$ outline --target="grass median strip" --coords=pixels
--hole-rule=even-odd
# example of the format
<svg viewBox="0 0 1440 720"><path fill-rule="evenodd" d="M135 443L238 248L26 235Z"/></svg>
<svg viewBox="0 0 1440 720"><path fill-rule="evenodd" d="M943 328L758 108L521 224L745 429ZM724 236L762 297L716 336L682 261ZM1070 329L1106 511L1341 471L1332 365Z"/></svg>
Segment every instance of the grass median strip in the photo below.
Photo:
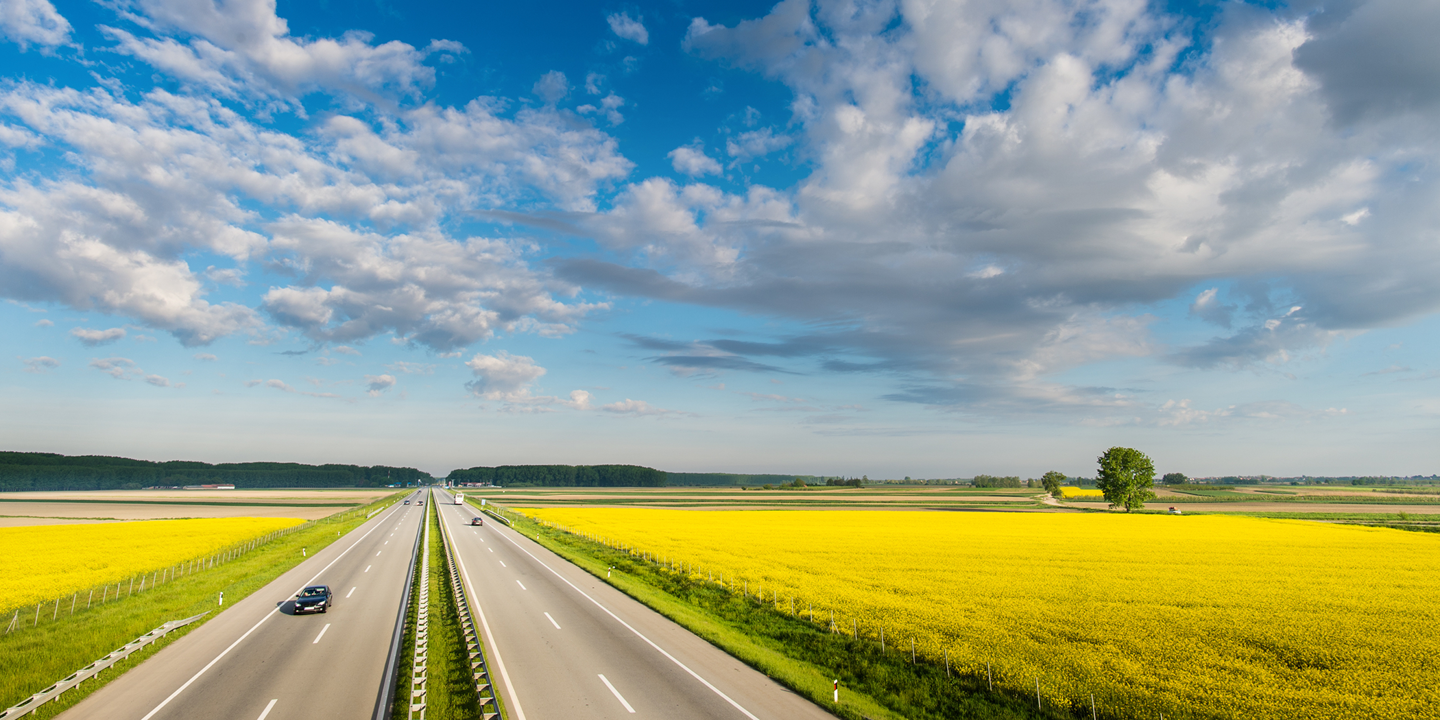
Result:
<svg viewBox="0 0 1440 720"><path fill-rule="evenodd" d="M176 631L46 705L27 717L43 719L53 717L210 619L257 590L364 522L367 514L396 500L388 499L304 525L224 565L178 579L155 590L114 601L65 622L40 623L38 627L0 636L0 657L4 657L5 673L0 674L0 708L9 707L165 622L211 611L206 619ZM225 600L224 607L216 602L223 591Z"/></svg>

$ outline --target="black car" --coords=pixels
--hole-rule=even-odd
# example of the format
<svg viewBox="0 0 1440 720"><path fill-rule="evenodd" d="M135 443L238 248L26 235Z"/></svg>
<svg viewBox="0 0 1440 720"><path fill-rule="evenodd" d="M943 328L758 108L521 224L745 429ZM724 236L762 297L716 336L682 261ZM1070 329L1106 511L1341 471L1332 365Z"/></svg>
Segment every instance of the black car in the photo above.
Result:
<svg viewBox="0 0 1440 720"><path fill-rule="evenodd" d="M483 519L477 516L472 518L471 525L474 526L483 526Z"/></svg>
<svg viewBox="0 0 1440 720"><path fill-rule="evenodd" d="M410 505L411 501L409 500L405 500L403 504L406 505Z"/></svg>
<svg viewBox="0 0 1440 720"><path fill-rule="evenodd" d="M296 597L294 604L294 613L298 615L304 612L316 612L325 613L333 604L332 600L333 596L329 587L325 585L317 585L304 588Z"/></svg>

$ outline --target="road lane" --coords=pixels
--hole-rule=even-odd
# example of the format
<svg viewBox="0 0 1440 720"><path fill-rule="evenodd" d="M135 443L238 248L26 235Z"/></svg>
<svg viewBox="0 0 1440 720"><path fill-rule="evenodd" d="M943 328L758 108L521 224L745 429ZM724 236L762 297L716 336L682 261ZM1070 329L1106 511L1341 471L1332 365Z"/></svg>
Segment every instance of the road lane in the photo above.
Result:
<svg viewBox="0 0 1440 720"><path fill-rule="evenodd" d="M456 506L437 491L442 518L454 542L480 610L486 615L492 642L501 652L512 689L503 691L513 716L518 708L526 718L580 720L592 718L740 719L777 720L834 718L830 714L614 588L487 516L484 527L472 528L467 523L479 513L471 506Z"/></svg>
<svg viewBox="0 0 1440 720"><path fill-rule="evenodd" d="M419 506L396 504L326 548L96 692L60 716L66 720L181 720L200 718L223 720L345 718L369 718L374 708L409 565L409 551L423 516ZM328 612L294 616L292 596L306 584L328 584L337 600ZM392 538L396 551L377 557L370 555ZM344 587L352 588L348 597L340 598Z"/></svg>

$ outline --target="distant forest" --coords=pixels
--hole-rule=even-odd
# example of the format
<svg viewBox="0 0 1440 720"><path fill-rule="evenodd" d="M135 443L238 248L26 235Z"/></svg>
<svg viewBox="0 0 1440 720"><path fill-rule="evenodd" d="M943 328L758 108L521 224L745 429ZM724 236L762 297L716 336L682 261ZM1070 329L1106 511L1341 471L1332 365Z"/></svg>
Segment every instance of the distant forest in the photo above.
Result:
<svg viewBox="0 0 1440 720"><path fill-rule="evenodd" d="M753 486L791 484L797 479L804 481L807 485L824 484L824 480L808 475L751 474L713 473L671 473L666 473L669 485L676 486Z"/></svg>
<svg viewBox="0 0 1440 720"><path fill-rule="evenodd" d="M485 483L508 487L657 487L666 485L666 473L652 468L630 465L571 466L567 465L515 465L492 467L476 467L452 470L446 479L453 483Z"/></svg>
<svg viewBox="0 0 1440 720"><path fill-rule="evenodd" d="M212 464L189 461L155 462L108 456L70 456L48 453L0 452L0 491L103 490L208 484L233 484L237 488L312 487L374 487L397 483L418 483L432 481L430 475L416 469L379 466L366 467L340 464L313 465L263 462Z"/></svg>

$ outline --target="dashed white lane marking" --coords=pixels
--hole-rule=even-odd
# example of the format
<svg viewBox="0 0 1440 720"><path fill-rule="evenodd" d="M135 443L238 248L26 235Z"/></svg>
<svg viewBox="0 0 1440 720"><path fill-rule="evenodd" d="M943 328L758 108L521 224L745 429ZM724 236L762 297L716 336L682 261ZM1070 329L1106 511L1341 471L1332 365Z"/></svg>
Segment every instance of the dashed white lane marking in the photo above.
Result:
<svg viewBox="0 0 1440 720"><path fill-rule="evenodd" d="M349 591L345 597L348 599L353 593L357 588L358 587L352 587L351 591Z"/></svg>
<svg viewBox="0 0 1440 720"><path fill-rule="evenodd" d="M525 586L518 579L516 583L520 586L522 590L526 590Z"/></svg>
<svg viewBox="0 0 1440 720"><path fill-rule="evenodd" d="M377 551L376 555L378 556L384 551Z"/></svg>
<svg viewBox="0 0 1440 720"><path fill-rule="evenodd" d="M503 567L507 567L503 561L499 561L501 566Z"/></svg>
<svg viewBox="0 0 1440 720"><path fill-rule="evenodd" d="M367 565L367 567L364 572L368 573L369 569L373 566Z"/></svg>
<svg viewBox="0 0 1440 720"><path fill-rule="evenodd" d="M278 700L279 699L271 699L257 720L264 720L268 715Z"/></svg>
<svg viewBox="0 0 1440 720"><path fill-rule="evenodd" d="M165 706L197 680L206 672L237 646L256 629L278 611L281 606L277 606L268 613L212 660L202 668L140 720L149 720L162 710ZM322 575L377 528L373 528L358 538L348 547L304 584L301 588L312 583Z"/></svg>
<svg viewBox="0 0 1440 720"><path fill-rule="evenodd" d="M599 674L598 676L606 686L625 708L629 713L633 714L636 712L603 674Z"/></svg>
<svg viewBox="0 0 1440 720"><path fill-rule="evenodd" d="M497 534L503 539L509 542L517 549L529 556L538 564L546 569L608 615L618 623L627 629L694 678L751 720L760 720L756 716L650 639L562 575L506 534L497 530Z"/></svg>
<svg viewBox="0 0 1440 720"><path fill-rule="evenodd" d="M331 624L327 623L322 629L315 639L311 644L317 644L323 636L328 630Z"/></svg>
<svg viewBox="0 0 1440 720"><path fill-rule="evenodd" d="M493 548L487 548L489 551L493 553Z"/></svg>
<svg viewBox="0 0 1440 720"><path fill-rule="evenodd" d="M544 614L547 618L557 630L561 629L561 628L552 616L548 612L544 612Z"/></svg>

